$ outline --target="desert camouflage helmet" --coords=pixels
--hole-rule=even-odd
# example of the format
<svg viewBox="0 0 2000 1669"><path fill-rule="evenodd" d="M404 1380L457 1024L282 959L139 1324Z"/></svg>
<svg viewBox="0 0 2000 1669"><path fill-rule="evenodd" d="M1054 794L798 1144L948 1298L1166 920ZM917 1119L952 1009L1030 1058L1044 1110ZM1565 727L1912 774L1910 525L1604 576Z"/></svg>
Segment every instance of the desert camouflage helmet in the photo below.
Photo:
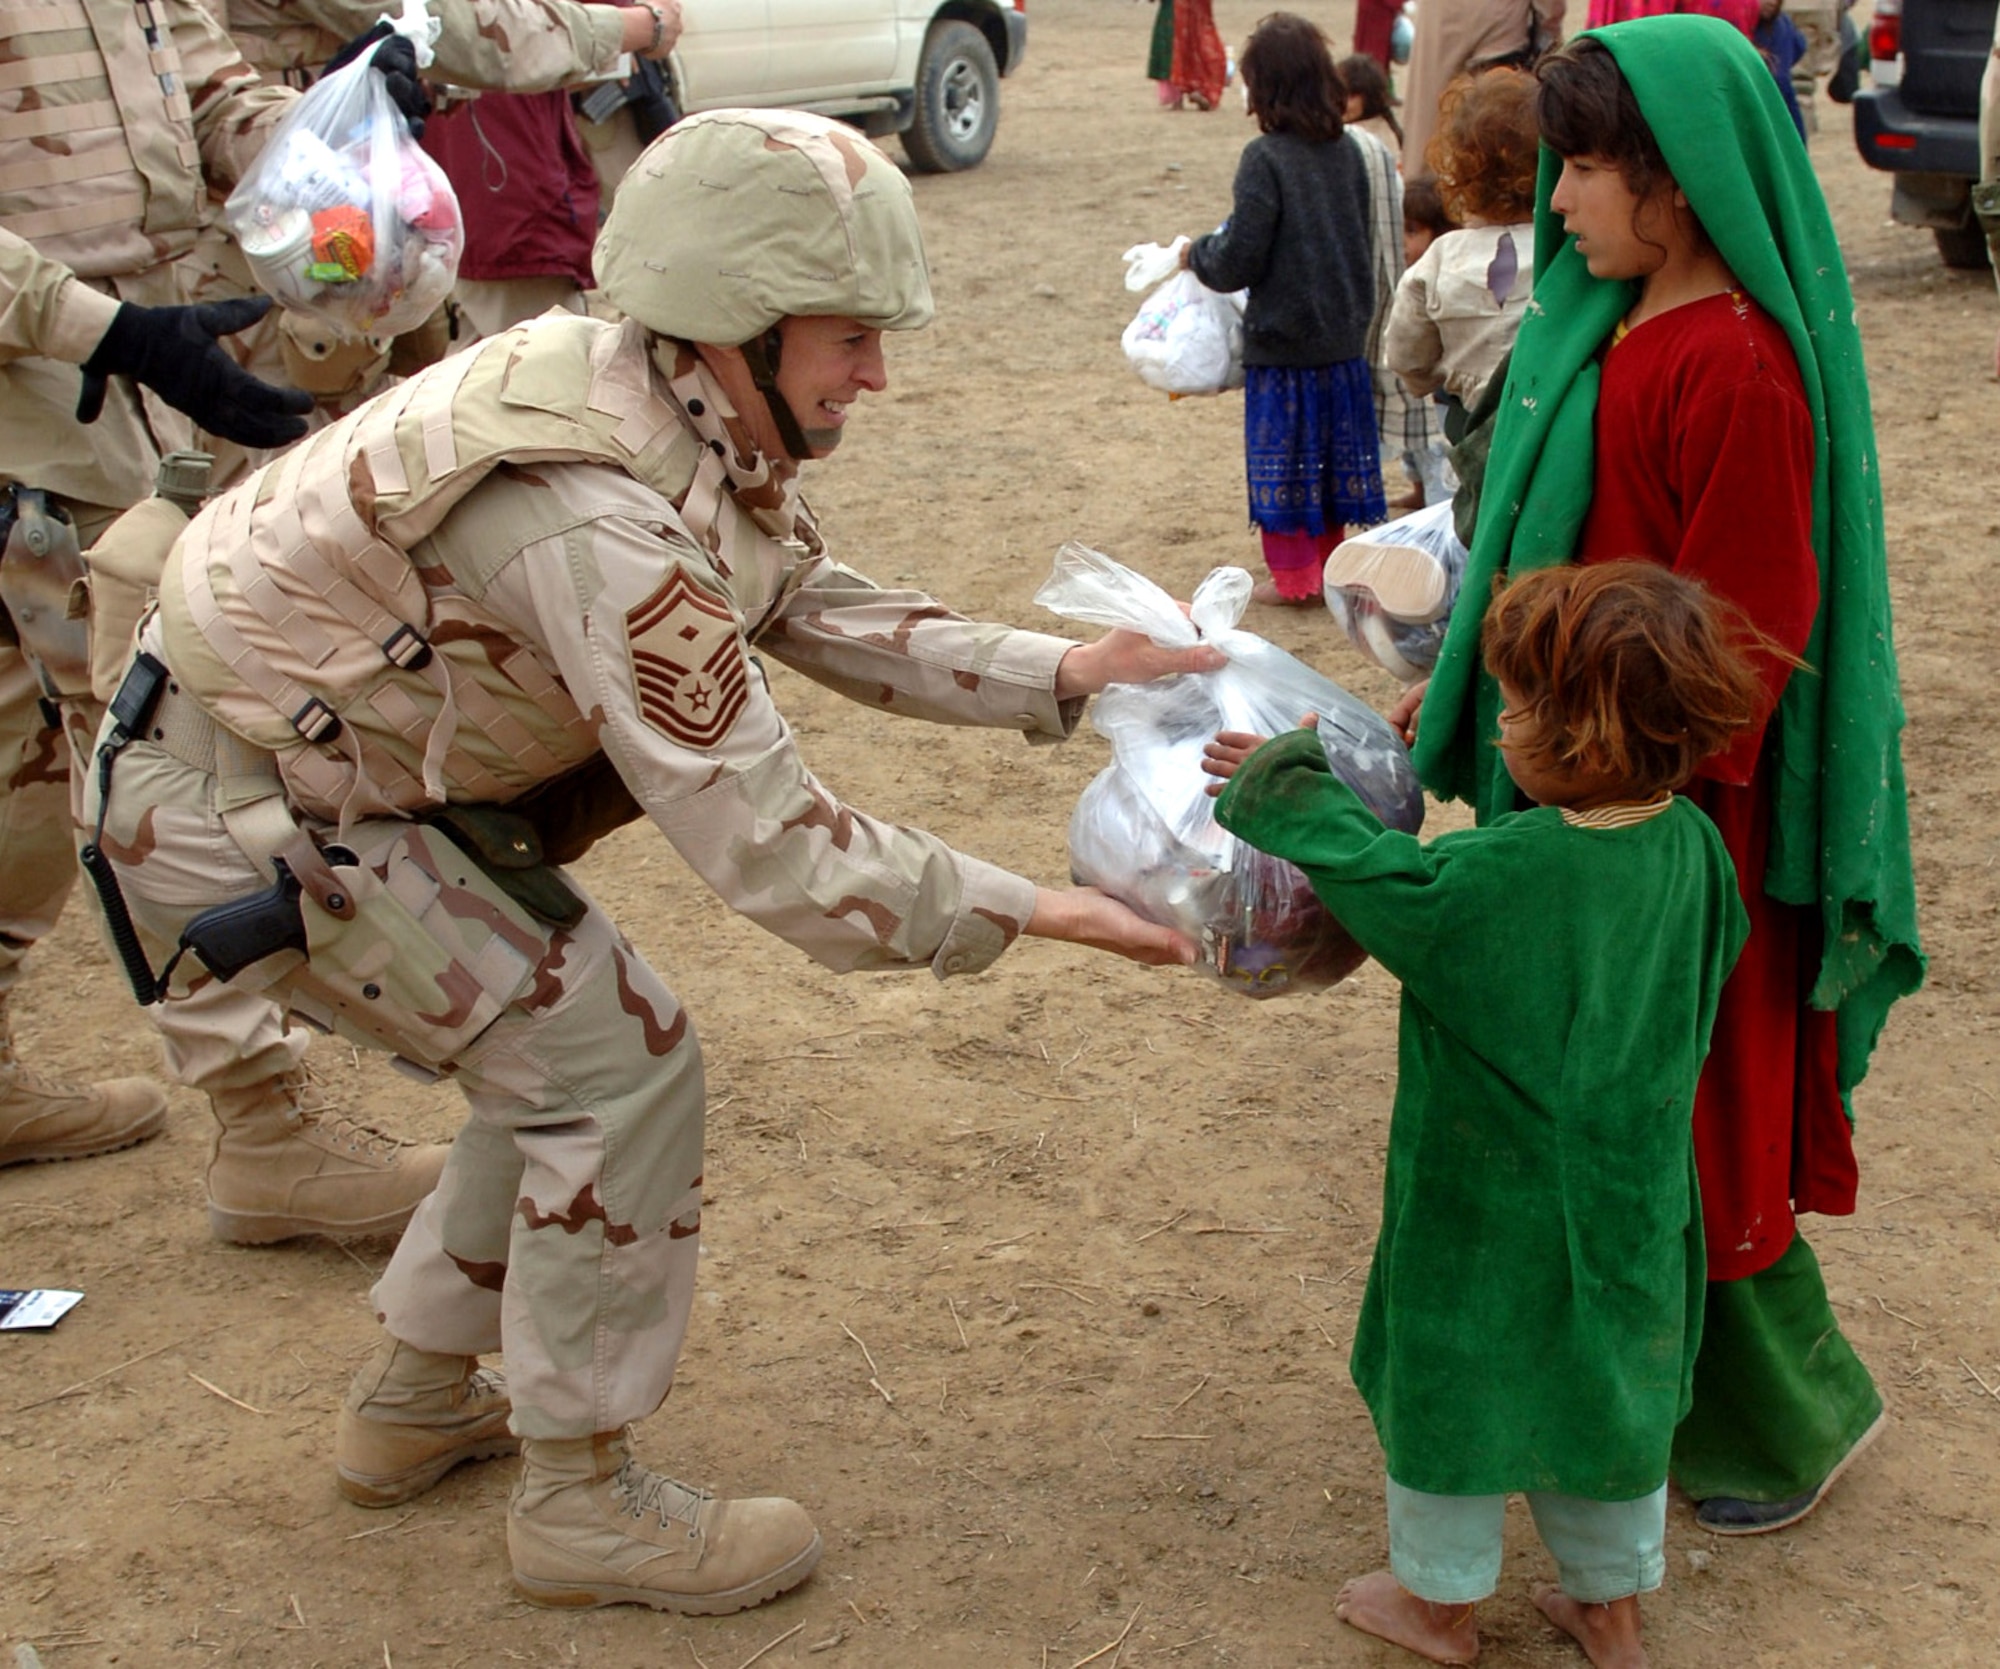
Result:
<svg viewBox="0 0 2000 1669"><path fill-rule="evenodd" d="M935 312L911 190L901 171L855 128L831 119L792 110L724 109L687 117L653 142L624 177L594 251L594 266L601 288L616 308L662 335L725 346L746 343L788 316L842 315L887 330L921 328Z"/></svg>

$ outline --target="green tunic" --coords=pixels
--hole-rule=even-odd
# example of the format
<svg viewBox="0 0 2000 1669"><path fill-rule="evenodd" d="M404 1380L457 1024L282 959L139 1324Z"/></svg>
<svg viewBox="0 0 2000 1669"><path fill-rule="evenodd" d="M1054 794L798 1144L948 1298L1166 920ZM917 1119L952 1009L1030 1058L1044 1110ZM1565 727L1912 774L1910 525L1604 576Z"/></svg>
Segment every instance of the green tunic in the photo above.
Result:
<svg viewBox="0 0 2000 1669"><path fill-rule="evenodd" d="M1610 828L1572 827L1554 807L1511 814L1428 843L1386 829L1330 772L1317 737L1297 731L1257 751L1219 799L1218 821L1249 842L1298 865L1353 937L1402 982L1398 1089L1391 1126L1381 1226L1350 1361L1397 1483L1438 1495L1550 1490L1600 1500L1631 1500L1661 1485L1699 1339L1705 1272L1691 1130L1692 1101L1721 986L1747 931L1730 861L1715 827L1685 799L1640 823Z"/></svg>
<svg viewBox="0 0 2000 1669"><path fill-rule="evenodd" d="M1150 39L1147 73L1149 79L1159 82L1171 81L1174 37L1174 0L1157 0L1157 9Z"/></svg>

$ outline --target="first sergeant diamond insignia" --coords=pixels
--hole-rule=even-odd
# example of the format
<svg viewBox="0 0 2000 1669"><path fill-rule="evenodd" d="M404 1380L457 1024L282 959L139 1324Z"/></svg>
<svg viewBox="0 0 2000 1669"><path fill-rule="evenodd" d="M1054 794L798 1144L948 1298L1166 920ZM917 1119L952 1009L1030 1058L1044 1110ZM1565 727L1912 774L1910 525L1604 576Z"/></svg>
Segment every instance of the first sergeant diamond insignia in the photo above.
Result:
<svg viewBox="0 0 2000 1669"><path fill-rule="evenodd" d="M725 603L692 581L684 569L676 567L657 591L626 613L625 622L639 711L647 723L676 743L698 750L709 750L725 735L740 714L748 698L748 673L744 648L735 617Z"/></svg>

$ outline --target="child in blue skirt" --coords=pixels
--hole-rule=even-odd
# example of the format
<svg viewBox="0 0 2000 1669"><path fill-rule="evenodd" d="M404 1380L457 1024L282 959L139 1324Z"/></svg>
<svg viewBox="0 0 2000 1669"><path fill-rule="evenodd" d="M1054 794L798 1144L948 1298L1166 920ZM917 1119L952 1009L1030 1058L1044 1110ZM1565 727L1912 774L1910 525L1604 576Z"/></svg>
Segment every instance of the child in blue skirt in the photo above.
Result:
<svg viewBox="0 0 2000 1669"><path fill-rule="evenodd" d="M1385 517L1367 338L1376 303L1371 246L1372 197L1362 141L1344 130L1345 91L1327 41L1316 25L1291 13L1265 17L1246 44L1240 63L1250 114L1261 130L1239 161L1231 217L1221 229L1191 242L1183 259L1203 284L1218 291L1249 290L1244 323L1245 429L1250 517L1261 533L1270 578L1254 595L1269 603L1312 604L1320 600L1322 562L1350 524L1367 525Z"/></svg>

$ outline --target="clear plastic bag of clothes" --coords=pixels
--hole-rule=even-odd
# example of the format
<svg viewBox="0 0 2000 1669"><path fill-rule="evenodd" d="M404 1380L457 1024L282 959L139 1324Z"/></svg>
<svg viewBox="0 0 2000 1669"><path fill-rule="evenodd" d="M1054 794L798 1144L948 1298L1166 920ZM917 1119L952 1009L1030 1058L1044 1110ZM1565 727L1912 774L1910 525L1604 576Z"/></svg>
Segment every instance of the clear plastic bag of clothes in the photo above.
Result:
<svg viewBox="0 0 2000 1669"><path fill-rule="evenodd" d="M352 336L389 336L414 329L442 303L454 285L463 245L461 211L447 178L414 138L366 53L314 84L284 116L224 207L225 218L259 284L283 306L316 316ZM431 60L421 7L392 22L416 41L419 65Z"/></svg>
<svg viewBox="0 0 2000 1669"><path fill-rule="evenodd" d="M1415 833L1423 818L1422 793L1402 742L1375 711L1277 646L1237 628L1253 583L1242 568L1218 568L1197 589L1189 616L1155 583L1085 546L1065 544L1035 600L1069 620L1141 631L1163 646L1184 647L1207 641L1230 658L1221 670L1107 688L1094 703L1094 723L1112 745L1114 762L1083 791L1071 817L1069 840L1073 877L1119 899L1150 920L1179 928L1202 944L1205 966L1229 988L1260 998L1335 984L1359 966L1365 955L1320 903L1299 869L1242 843L1218 825L1201 762L1204 746L1221 729L1270 735L1294 727L1307 712L1319 714L1319 734L1333 771L1391 827Z"/></svg>
<svg viewBox="0 0 2000 1669"><path fill-rule="evenodd" d="M1455 531L1452 500L1447 499L1416 512L1366 530L1343 541L1326 559L1323 582L1325 600L1337 623L1361 653L1407 683L1426 677L1435 665L1463 577L1467 554Z"/></svg>
<svg viewBox="0 0 2000 1669"><path fill-rule="evenodd" d="M1173 395L1215 394L1242 385L1242 323L1245 292L1225 293L1209 290L1192 273L1179 267L1179 251L1187 241L1184 237L1166 246L1151 243L1133 246L1124 253L1128 291L1150 290L1120 341L1129 362L1148 385Z"/></svg>

